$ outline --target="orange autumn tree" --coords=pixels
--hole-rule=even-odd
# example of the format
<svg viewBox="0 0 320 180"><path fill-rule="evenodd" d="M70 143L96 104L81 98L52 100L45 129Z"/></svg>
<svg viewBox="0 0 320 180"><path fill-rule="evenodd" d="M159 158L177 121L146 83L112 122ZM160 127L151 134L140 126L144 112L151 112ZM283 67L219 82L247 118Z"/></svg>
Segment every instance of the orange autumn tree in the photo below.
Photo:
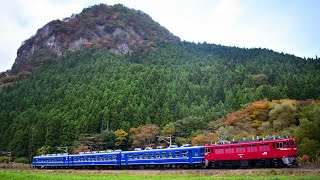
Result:
<svg viewBox="0 0 320 180"><path fill-rule="evenodd" d="M133 145L137 147L142 147L151 146L155 141L158 134L159 136L160 131L159 127L157 125L153 124L147 124L143 126L142 126L139 128L137 128L141 130L136 134L136 136L133 142Z"/></svg>

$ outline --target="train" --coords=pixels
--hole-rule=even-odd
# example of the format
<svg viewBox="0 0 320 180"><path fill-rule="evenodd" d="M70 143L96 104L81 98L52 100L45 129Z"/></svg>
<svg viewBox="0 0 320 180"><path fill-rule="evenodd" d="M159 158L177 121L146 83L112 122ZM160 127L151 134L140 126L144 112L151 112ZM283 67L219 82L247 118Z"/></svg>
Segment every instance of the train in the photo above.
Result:
<svg viewBox="0 0 320 180"><path fill-rule="evenodd" d="M202 146L179 147L159 149L153 149L133 151L90 152L75 154L54 154L37 156L33 157L32 164L33 168L55 168L88 169L158 169L181 168L189 169L202 168L237 168L260 167L294 167L298 166L297 155L297 150L294 138L274 138L272 139L260 139L248 141L244 141L228 142L209 144Z"/></svg>

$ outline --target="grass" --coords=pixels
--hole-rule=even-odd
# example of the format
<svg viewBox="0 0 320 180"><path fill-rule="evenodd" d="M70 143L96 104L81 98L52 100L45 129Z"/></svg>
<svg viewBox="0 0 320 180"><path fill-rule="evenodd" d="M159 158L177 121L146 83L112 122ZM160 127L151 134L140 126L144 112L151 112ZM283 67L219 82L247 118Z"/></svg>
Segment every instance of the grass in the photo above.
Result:
<svg viewBox="0 0 320 180"><path fill-rule="evenodd" d="M174 179L181 180L185 179L192 180L199 180L224 179L239 180L241 179L246 180L257 179L261 180L265 179L276 180L284 180L288 179L292 180L309 179L311 180L318 179L320 180L320 176L314 175L279 175L242 175L238 176L226 175L225 176L221 175L216 176L216 175L189 174L129 174L125 172L114 174L100 173L96 174L90 173L85 173L74 171L59 171L61 172L53 171L36 171L28 170L30 171L12 170L0 170L0 180L30 180L28 179L37 180L62 180L66 179L71 180L91 180L95 179L102 180L141 180L139 179L148 180L164 180L168 179L169 180Z"/></svg>

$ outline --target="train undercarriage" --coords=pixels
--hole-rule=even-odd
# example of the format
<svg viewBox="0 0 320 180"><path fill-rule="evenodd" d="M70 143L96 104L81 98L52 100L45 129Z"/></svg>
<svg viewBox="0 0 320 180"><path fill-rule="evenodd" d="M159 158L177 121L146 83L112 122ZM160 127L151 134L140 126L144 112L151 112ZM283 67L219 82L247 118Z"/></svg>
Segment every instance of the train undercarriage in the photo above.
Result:
<svg viewBox="0 0 320 180"><path fill-rule="evenodd" d="M277 168L292 167L296 167L298 166L298 162L296 158L280 158L276 159L265 159L245 160L235 160L215 161L206 161L204 166L210 169L224 169L224 168L228 169L247 168L270 168L272 167Z"/></svg>

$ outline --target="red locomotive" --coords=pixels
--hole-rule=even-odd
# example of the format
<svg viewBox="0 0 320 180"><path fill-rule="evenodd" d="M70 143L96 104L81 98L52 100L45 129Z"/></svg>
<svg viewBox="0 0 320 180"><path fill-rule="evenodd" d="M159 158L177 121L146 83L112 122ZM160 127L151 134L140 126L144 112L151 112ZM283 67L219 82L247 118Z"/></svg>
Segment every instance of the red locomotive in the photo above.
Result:
<svg viewBox="0 0 320 180"><path fill-rule="evenodd" d="M279 138L277 139L273 136L272 138L252 140L253 141L241 141L225 143L226 142L207 145L205 145L205 166L209 168L227 168L250 167L285 167L296 166L298 165L297 158L297 150L294 138Z"/></svg>

